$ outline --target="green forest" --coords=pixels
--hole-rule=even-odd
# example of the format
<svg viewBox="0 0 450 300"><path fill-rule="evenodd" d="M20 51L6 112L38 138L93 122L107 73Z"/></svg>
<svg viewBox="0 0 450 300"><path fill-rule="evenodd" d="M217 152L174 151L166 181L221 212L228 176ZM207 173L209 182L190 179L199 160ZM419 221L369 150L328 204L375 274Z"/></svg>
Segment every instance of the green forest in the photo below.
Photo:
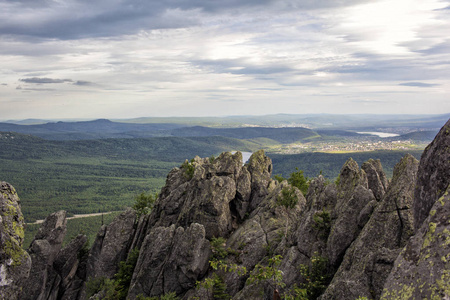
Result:
<svg viewBox="0 0 450 300"><path fill-rule="evenodd" d="M142 193L151 194L158 193L165 183L166 176L172 168L181 166L186 159L191 160L194 156L207 157L216 156L225 151L253 152L259 149L264 149L273 162L273 174L288 178L298 167L308 179L321 174L332 181L337 177L343 164L351 156L359 165L371 158L380 159L387 176L391 177L394 166L407 151L374 151L347 153L332 153L310 152L295 154L276 154L270 152L277 143L273 138L261 137L248 140L220 136L131 138L88 140L48 140L25 134L2 132L0 136L0 179L11 183L16 189L21 200L21 207L27 224L25 248L27 247L40 224L31 224L38 220L42 220L51 213L60 210L66 210L69 217L75 214L84 214L104 212L116 212L111 214L105 214L103 219L99 216L68 220L68 240L80 233L87 234L92 242L101 224L108 224L118 212L132 206L137 195ZM322 132L322 140L326 136L330 141L337 138L334 134L342 134L339 132ZM420 158L422 150L409 150L416 158ZM281 136L277 139L289 140L289 136ZM293 131L294 135L303 134L303 131ZM288 135L290 131L279 131Z"/></svg>

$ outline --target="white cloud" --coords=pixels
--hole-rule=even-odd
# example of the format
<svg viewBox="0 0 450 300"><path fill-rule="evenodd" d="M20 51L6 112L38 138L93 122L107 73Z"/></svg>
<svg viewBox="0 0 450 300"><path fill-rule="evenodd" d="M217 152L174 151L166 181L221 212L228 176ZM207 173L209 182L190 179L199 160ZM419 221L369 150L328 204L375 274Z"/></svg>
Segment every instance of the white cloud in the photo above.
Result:
<svg viewBox="0 0 450 300"><path fill-rule="evenodd" d="M421 97L437 105L427 105L418 100L408 108L410 113L450 111L450 105L442 97L450 91L447 83L450 76L448 29L450 25L449 10L439 10L447 4L437 1L402 0L394 1L344 1L342 7L336 7L338 1L305 1L300 8L297 1L269 1L265 2L221 1L206 7L202 1L180 1L172 6L163 1L153 1L141 7L123 6L124 1L61 1L55 6L38 5L33 2L0 2L0 57L2 64L0 75L4 84L0 104L8 102L0 113L0 119L23 110L20 114L29 117L70 117L76 114L80 117L128 117L150 115L202 115L288 112L293 113L318 112L406 112L400 104L410 102L412 90L416 99ZM27 78L71 79L71 83L51 84L52 91L36 90L35 82L19 81ZM33 102L33 109L21 105L25 100ZM370 103L377 103L376 110L365 111ZM359 99L371 99L363 103Z"/></svg>

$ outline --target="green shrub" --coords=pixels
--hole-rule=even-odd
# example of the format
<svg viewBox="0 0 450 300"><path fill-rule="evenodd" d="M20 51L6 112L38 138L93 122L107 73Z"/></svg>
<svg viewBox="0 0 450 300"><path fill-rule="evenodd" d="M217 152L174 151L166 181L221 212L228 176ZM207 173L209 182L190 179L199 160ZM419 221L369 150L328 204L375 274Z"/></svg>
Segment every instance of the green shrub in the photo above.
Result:
<svg viewBox="0 0 450 300"><path fill-rule="evenodd" d="M222 277L216 274L214 274L211 278L212 280L210 284L212 289L213 299L216 300L228 300L232 298L226 291L226 287L227 287Z"/></svg>
<svg viewBox="0 0 450 300"><path fill-rule="evenodd" d="M192 161L190 162L186 161L182 164L181 169L184 170L184 174L185 178L189 180L192 179L195 171L195 166L194 166Z"/></svg>
<svg viewBox="0 0 450 300"><path fill-rule="evenodd" d="M295 207L295 206L298 202L298 197L295 192L295 189L291 187L290 188L286 187L284 187L281 192L281 196L277 197L276 203L278 206L282 206L286 208L287 209L291 209Z"/></svg>
<svg viewBox="0 0 450 300"><path fill-rule="evenodd" d="M326 210L321 210L323 211L317 212L313 215L313 220L314 222L313 227L317 229L321 232L320 235L323 238L327 238L329 235L331 227L331 219L330 212Z"/></svg>
<svg viewBox="0 0 450 300"><path fill-rule="evenodd" d="M141 194L135 197L135 202L132 209L136 210L138 217L142 215L143 214L149 214L152 209L158 197L158 195L156 192L154 195L142 193Z"/></svg>
<svg viewBox="0 0 450 300"><path fill-rule="evenodd" d="M136 300L178 300L179 298L177 297L175 292L170 293L166 294L165 294L161 296L157 297L158 296L149 297L145 297L141 294L136 297Z"/></svg>
<svg viewBox="0 0 450 300"><path fill-rule="evenodd" d="M288 181L291 185L296 187L305 195L307 194L309 186L309 182L308 178L304 176L304 171L302 170L298 170L298 168L296 168L296 172L291 173L289 179L288 177Z"/></svg>
<svg viewBox="0 0 450 300"><path fill-rule="evenodd" d="M90 278L86 283L86 292L87 298L89 298L94 295L101 291L103 289L106 278L104 277L98 277L96 278Z"/></svg>
<svg viewBox="0 0 450 300"><path fill-rule="evenodd" d="M331 276L328 272L328 262L327 258L320 256L316 253L310 258L310 266L304 265L300 265L300 272L305 281L301 286L301 288L305 289L308 297L307 299L317 299L323 292L326 288L329 280Z"/></svg>
<svg viewBox="0 0 450 300"><path fill-rule="evenodd" d="M278 270L278 266L281 264L282 258L280 254L268 259L268 265L264 266L260 264L257 264L254 269L251 273L248 279L249 283L255 283L260 284L264 282L268 283L273 289L277 289L278 287L282 288L286 286L282 279L283 274L281 270Z"/></svg>
<svg viewBox="0 0 450 300"><path fill-rule="evenodd" d="M222 237L218 237L220 238L212 238L211 242L210 242L213 254L213 259L221 259L225 258L228 254L228 251L225 246L226 244L226 240Z"/></svg>
<svg viewBox="0 0 450 300"><path fill-rule="evenodd" d="M134 270L139 256L139 250L136 248L131 251L127 260L125 261L121 261L119 265L119 270L114 276L115 283L116 285L115 289L116 289L118 295L118 299L126 299Z"/></svg>
<svg viewBox="0 0 450 300"><path fill-rule="evenodd" d="M274 179L278 181L280 183L285 180L287 180L285 178L280 175L274 175Z"/></svg>
<svg viewBox="0 0 450 300"><path fill-rule="evenodd" d="M139 254L139 250L136 248L131 251L129 258L125 261L120 262L119 267L119 271L114 275L114 279L108 279L104 277L93 278L89 279L86 283L86 288L87 298L88 298L102 291L102 299L107 300L122 300L126 299L134 270Z"/></svg>

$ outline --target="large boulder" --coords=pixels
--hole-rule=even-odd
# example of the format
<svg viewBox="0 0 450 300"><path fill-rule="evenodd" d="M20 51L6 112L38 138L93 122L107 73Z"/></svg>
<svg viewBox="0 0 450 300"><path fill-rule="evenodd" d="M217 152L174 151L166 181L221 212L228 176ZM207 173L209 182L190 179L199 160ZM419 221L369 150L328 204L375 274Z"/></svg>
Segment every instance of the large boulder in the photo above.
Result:
<svg viewBox="0 0 450 300"><path fill-rule="evenodd" d="M21 211L19 198L14 188L9 184L5 182L0 182L0 294L2 299L20 299L19 295L23 287L24 280L29 276L31 265L31 260L29 254L22 249L24 237L24 219Z"/></svg>

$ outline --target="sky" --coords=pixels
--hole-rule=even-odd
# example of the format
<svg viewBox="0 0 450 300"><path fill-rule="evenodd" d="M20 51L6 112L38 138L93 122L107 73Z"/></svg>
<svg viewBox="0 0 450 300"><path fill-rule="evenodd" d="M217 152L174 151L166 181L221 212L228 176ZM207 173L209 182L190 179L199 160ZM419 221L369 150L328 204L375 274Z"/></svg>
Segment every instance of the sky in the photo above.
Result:
<svg viewBox="0 0 450 300"><path fill-rule="evenodd" d="M95 0L0 0L0 120L36 118L45 119L84 118L121 118L179 116L207 116L328 113L345 114L441 114L450 112L450 1L430 0L296 0Z"/></svg>

